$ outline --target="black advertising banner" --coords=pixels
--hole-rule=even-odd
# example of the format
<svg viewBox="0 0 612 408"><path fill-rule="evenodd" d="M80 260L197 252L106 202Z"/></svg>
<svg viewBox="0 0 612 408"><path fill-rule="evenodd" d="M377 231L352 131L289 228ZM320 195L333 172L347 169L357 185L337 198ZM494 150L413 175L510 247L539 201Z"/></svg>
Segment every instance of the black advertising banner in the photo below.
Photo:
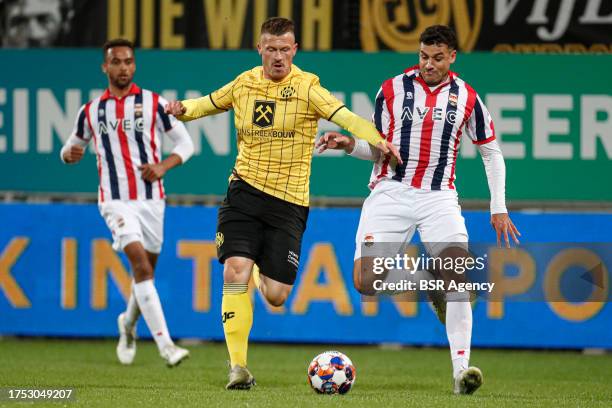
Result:
<svg viewBox="0 0 612 408"><path fill-rule="evenodd" d="M237 49L252 49L257 42L260 25L266 18L277 15L292 18L296 23L298 41L302 50L360 49L364 51L392 50L409 52L417 50L419 35L424 28L433 24L449 24L457 31L461 51L577 53L612 53L612 1L606 0L103 0L2 0L0 4L0 27L3 47L97 47L110 38L121 37L131 39L141 48L182 49L186 48Z"/></svg>
<svg viewBox="0 0 612 408"><path fill-rule="evenodd" d="M366 51L385 49L401 51L414 51L418 49L419 34L428 26L435 24L450 24L457 33L460 49L464 51L530 52L582 52L611 53L612 15L612 1L606 0L446 0L431 1L407 0L390 1L380 0L361 0L361 48Z"/></svg>

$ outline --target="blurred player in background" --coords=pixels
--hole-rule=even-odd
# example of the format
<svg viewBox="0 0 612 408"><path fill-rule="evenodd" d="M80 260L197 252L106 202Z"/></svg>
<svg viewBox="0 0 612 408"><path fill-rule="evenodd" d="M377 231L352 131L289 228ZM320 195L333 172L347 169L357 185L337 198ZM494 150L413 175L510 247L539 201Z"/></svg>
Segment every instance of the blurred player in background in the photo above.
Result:
<svg viewBox="0 0 612 408"><path fill-rule="evenodd" d="M491 198L491 223L496 232L498 245L503 237L506 247L510 245L509 234L518 244L518 232L508 215L505 203L505 165L501 150L495 138L493 122L484 104L472 87L449 70L456 58L457 40L455 33L448 26L431 26L421 34L419 64L407 69L404 73L384 81L376 97L374 122L381 136L398 147L403 163L395 163L361 141L335 132L328 132L317 142L321 152L327 149L343 149L350 155L375 162L370 181L371 193L364 203L356 238L354 281L356 288L362 293L368 294L373 290L363 271L372 271L372 259L361 256L362 244L378 242L403 244L410 241L416 229L431 256L437 257L468 258L467 247L468 236L454 184L455 166L461 136L464 131L478 147L484 162ZM471 394L483 383L482 373L478 368L469 366L472 320L469 292L446 291L445 318L453 368L454 390L455 394ZM434 272L448 281L452 280L461 281L465 278L448 269Z"/></svg>
<svg viewBox="0 0 612 408"><path fill-rule="evenodd" d="M102 95L84 105L80 110L72 133L61 151L61 158L66 163L73 164L81 160L86 145L93 139L96 152L99 178L99 209L113 236L113 249L124 251L129 260L134 280L126 311L118 316L118 322L120 337L117 349L118 360L123 364L132 364L136 353L135 326L140 314L142 314L163 358L169 366L175 366L190 355L188 351L175 345L169 334L159 297L154 284L154 271L163 240L163 226L165 206L165 195L162 180L167 171L187 161L193 153L193 143L183 124L164 112L165 100L155 92L139 88L132 80L136 68L133 44L127 40L117 39L108 42L103 46L104 58L102 69L108 78L108 87ZM174 149L168 157L161 161L161 136L162 131L175 143Z"/></svg>
<svg viewBox="0 0 612 408"><path fill-rule="evenodd" d="M72 0L6 0L4 5L0 4L0 9L3 13L2 27L3 35L2 46L7 47L23 48L30 47L49 47L57 44L60 39L69 29L73 12L72 7Z"/></svg>
<svg viewBox="0 0 612 408"><path fill-rule="evenodd" d="M201 98L170 103L165 110L185 121L219 113L233 109L238 139L238 154L226 198L218 213L217 244L219 261L224 264L224 283L222 305L222 320L231 363L228 389L249 389L255 382L247 367L247 349L253 314L247 288L255 263L260 269L261 275L256 270L253 274L257 286L269 303L278 307L285 302L294 284L299 263L302 236L305 229L309 210L309 179L318 119L325 118L352 132L382 154L392 153L399 159L399 154L394 146L381 139L373 125L353 113L321 86L317 76L303 71L291 63L297 51L293 22L284 18L272 18L263 23L258 48L263 64L241 74L236 79L214 92Z"/></svg>

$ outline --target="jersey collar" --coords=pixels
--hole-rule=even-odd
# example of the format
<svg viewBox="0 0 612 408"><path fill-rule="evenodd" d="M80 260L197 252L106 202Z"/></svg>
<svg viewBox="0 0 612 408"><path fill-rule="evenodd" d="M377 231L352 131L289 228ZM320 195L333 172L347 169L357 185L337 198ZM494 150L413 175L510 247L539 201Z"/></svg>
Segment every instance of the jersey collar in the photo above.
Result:
<svg viewBox="0 0 612 408"><path fill-rule="evenodd" d="M413 77L416 81L420 84L427 94L434 95L439 93L445 86L450 84L457 76L456 72L449 71L448 80L443 83L439 85L432 91L420 75L420 70L418 64L408 68L404 71L406 75Z"/></svg>
<svg viewBox="0 0 612 408"><path fill-rule="evenodd" d="M127 95L120 99L122 99L128 96L133 95L139 94L141 92L141 88L133 82L132 84L129 91ZM101 97L101 100L105 100L113 98L114 99L118 99L111 94L109 88L107 88L104 92Z"/></svg>
<svg viewBox="0 0 612 408"><path fill-rule="evenodd" d="M265 78L263 68L263 66L258 67L260 70L260 74L261 80L266 81L272 82L278 84L284 83L285 82L289 80L294 76L299 73L302 72L300 68L296 65L292 63L291 68L289 74L280 81L277 82L270 79Z"/></svg>

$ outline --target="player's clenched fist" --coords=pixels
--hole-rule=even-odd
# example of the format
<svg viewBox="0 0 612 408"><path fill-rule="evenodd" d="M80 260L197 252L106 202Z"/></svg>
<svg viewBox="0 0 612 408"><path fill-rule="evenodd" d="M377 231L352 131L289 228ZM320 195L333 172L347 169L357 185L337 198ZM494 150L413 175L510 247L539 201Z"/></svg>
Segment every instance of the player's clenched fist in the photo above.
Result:
<svg viewBox="0 0 612 408"><path fill-rule="evenodd" d="M170 114L174 116L179 116L184 115L186 111L186 107L180 102L182 101L170 101L165 107L165 113Z"/></svg>
<svg viewBox="0 0 612 408"><path fill-rule="evenodd" d="M84 148L80 146L74 145L67 149L64 153L64 157L63 157L65 162L70 164L79 162L82 158L84 153Z"/></svg>
<svg viewBox="0 0 612 408"><path fill-rule="evenodd" d="M153 182L163 178L166 172L166 169L161 162L156 164L145 164L138 167L141 172L142 179L149 182Z"/></svg>

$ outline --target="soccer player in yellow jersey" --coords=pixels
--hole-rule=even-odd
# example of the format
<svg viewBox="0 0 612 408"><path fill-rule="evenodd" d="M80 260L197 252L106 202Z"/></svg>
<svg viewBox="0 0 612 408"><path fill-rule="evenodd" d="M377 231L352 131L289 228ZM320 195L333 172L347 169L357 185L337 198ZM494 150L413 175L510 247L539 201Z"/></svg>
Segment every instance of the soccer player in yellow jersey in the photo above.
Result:
<svg viewBox="0 0 612 408"><path fill-rule="evenodd" d="M298 268L302 236L305 229L309 208L309 179L318 119L324 118L335 123L378 148L384 154L394 155L394 160L401 162L397 149L381 137L373 124L354 114L320 85L318 76L301 70L291 63L297 51L293 21L276 17L263 22L257 49L262 58L262 65L242 73L227 85L201 98L168 103L165 110L181 120L187 121L233 109L238 141L238 154L226 198L219 210L216 239L219 261L224 264L224 281L222 305L222 318L225 336L231 362L228 389L250 389L255 380L246 366L248 339L253 317L251 302L247 294L247 286L255 266L254 280L259 289L270 304L280 306L285 302L293 286Z"/></svg>

